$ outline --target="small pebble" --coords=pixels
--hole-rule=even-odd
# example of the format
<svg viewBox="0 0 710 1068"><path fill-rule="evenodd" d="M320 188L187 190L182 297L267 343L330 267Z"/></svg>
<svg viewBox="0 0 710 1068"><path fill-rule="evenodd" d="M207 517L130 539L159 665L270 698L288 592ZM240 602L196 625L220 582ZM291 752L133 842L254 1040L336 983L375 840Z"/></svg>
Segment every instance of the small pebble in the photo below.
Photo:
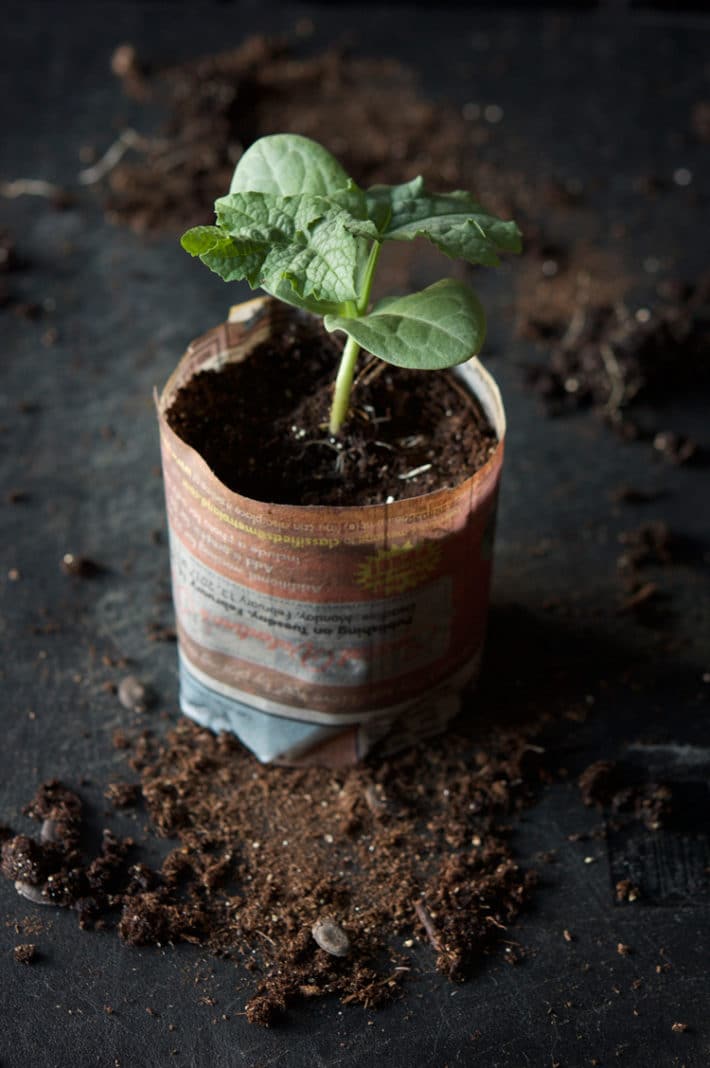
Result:
<svg viewBox="0 0 710 1068"><path fill-rule="evenodd" d="M341 957L347 956L350 950L350 942L344 930L332 920L319 920L312 926L312 935L319 947L332 956Z"/></svg>
<svg viewBox="0 0 710 1068"><path fill-rule="evenodd" d="M61 836L59 832L59 828L56 820L47 817L43 822L40 831L40 840L44 843L55 843L61 841Z"/></svg>
<svg viewBox="0 0 710 1068"><path fill-rule="evenodd" d="M137 712L144 712L151 704L153 699L149 688L132 674L123 678L118 687L118 697L121 704L126 709Z"/></svg>
<svg viewBox="0 0 710 1068"><path fill-rule="evenodd" d="M685 1033L688 1029L688 1024L684 1022L673 1022L671 1030L674 1032L679 1033Z"/></svg>
<svg viewBox="0 0 710 1068"><path fill-rule="evenodd" d="M136 49L131 43L124 43L115 49L111 58L111 69L114 74L119 77L125 77L131 74L137 73L140 69Z"/></svg>
<svg viewBox="0 0 710 1068"><path fill-rule="evenodd" d="M504 111L498 104L489 104L484 109L483 116L486 122L493 124L500 122L504 116Z"/></svg>
<svg viewBox="0 0 710 1068"><path fill-rule="evenodd" d="M673 176L673 180L677 186L684 187L690 185L693 178L692 172L686 168L682 167L675 170Z"/></svg>

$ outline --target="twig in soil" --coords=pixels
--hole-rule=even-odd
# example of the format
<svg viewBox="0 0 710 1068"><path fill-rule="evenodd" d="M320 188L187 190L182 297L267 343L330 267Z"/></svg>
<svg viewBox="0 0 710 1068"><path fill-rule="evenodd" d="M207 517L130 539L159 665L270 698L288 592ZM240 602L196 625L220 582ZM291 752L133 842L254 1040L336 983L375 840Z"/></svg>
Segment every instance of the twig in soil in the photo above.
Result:
<svg viewBox="0 0 710 1068"><path fill-rule="evenodd" d="M563 348L573 348L583 333L586 322L586 318L587 314L585 305L580 302L576 306L572 317L565 333L561 339L560 343Z"/></svg>
<svg viewBox="0 0 710 1068"><path fill-rule="evenodd" d="M131 148L145 147L148 141L132 128L127 128L118 137L99 160L93 165L79 172L78 180L81 185L91 185L95 184L105 177L120 161L126 152Z"/></svg>
<svg viewBox="0 0 710 1068"><path fill-rule="evenodd" d="M441 944L438 933L431 917L425 907L423 901L420 899L415 902L414 907L416 914L422 925L432 946L437 952L441 952Z"/></svg>
<svg viewBox="0 0 710 1068"><path fill-rule="evenodd" d="M432 467L432 463L427 463L397 476L401 480L409 480L419 476L427 471Z"/></svg>
<svg viewBox="0 0 710 1068"><path fill-rule="evenodd" d="M656 583L651 582L647 582L629 595L622 603L617 610L617 614L624 614L637 609L648 602L658 597L660 591Z"/></svg>
<svg viewBox="0 0 710 1068"><path fill-rule="evenodd" d="M273 946L276 947L276 942L269 936L264 932L259 929L255 929L255 933L263 938Z"/></svg>
<svg viewBox="0 0 710 1068"><path fill-rule="evenodd" d="M618 413L624 402L625 388L624 377L613 350L607 342L600 343L599 349L610 384L610 391L605 407L606 411L611 415Z"/></svg>
<svg viewBox="0 0 710 1068"><path fill-rule="evenodd" d="M371 357L360 372L356 377L353 383L352 389L353 393L360 385L369 386L384 370L387 365L381 360L376 357Z"/></svg>
<svg viewBox="0 0 710 1068"><path fill-rule="evenodd" d="M59 186L42 179L35 179L21 178L12 181L0 183L0 195L12 199L25 195L38 196L53 200L62 199L67 195L65 190Z"/></svg>

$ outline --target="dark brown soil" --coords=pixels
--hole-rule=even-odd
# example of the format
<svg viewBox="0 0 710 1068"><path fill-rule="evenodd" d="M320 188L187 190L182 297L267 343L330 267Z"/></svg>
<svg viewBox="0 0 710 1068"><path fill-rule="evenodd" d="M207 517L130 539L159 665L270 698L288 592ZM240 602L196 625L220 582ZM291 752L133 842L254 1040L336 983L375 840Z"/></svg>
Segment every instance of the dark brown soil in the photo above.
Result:
<svg viewBox="0 0 710 1068"><path fill-rule="evenodd" d="M661 282L650 305L633 310L624 299L628 283L611 261L588 249L575 252L575 261L550 279L533 282L534 268L524 274L520 293L519 332L546 350L545 361L532 363L526 369L527 384L541 398L550 416L592 407L624 440L649 440L657 454L677 465L698 458L695 443L660 426L641 423L635 412L640 403L660 405L673 394L708 381L706 353L710 336L710 274L689 285L669 280Z"/></svg>
<svg viewBox="0 0 710 1068"><path fill-rule="evenodd" d="M197 450L224 484L246 496L275 503L345 505L370 504L416 496L435 489L456 485L482 465L494 451L497 437L477 403L470 398L450 373L416 372L390 366L362 354L360 378L352 392L350 417L337 441L328 434L328 415L340 350L336 342L323 333L294 326L293 333L261 345L246 362L197 374L178 394L167 415L168 422L183 440Z"/></svg>
<svg viewBox="0 0 710 1068"><path fill-rule="evenodd" d="M513 927L533 888L534 876L519 869L508 843L508 822L542 782L538 748L527 744L524 736L500 728L484 742L453 733L378 765L335 772L325 769L295 770L261 766L232 736L216 736L183 718L159 745L146 731L135 740L130 764L141 774L140 790L155 833L176 840L159 871L129 860L130 840L118 841L106 830L100 856L88 862L74 849L78 798L56 782L44 785L27 811L45 822L52 817L68 836L41 842L22 836L5 841L3 873L18 878L17 860L32 853L32 869L20 870L33 884L20 883L17 890L34 901L74 908L83 927L104 926L113 915L121 939L133 946L195 941L255 973L246 1013L251 1021L269 1025L294 1001L335 993L346 1003L373 1007L396 996L414 968L412 953L417 942L428 944L433 966L453 980L463 980L494 950L513 964L524 954Z"/></svg>

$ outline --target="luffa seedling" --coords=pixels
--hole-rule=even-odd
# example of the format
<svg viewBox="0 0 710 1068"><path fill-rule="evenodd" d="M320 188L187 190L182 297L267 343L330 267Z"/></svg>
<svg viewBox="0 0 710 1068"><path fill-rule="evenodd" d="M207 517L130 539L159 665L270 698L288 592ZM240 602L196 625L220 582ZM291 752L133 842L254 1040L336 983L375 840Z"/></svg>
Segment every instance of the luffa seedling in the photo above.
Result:
<svg viewBox="0 0 710 1068"><path fill-rule="evenodd" d="M475 293L460 281L446 278L414 294L383 299L370 308L370 296L382 242L427 238L448 256L490 266L498 265L498 252L520 252L521 240L517 224L491 216L464 191L436 195L426 191L421 177L400 185L359 188L330 153L314 141L298 135L282 134L261 138L239 159L228 195L215 201L216 225L194 227L182 236L182 246L227 281L246 279L253 288L259 286L275 297L321 316L327 331L343 331L347 337L336 379L329 424L331 434L338 434L347 415L356 363L361 348L391 364L414 369L444 369L460 364L479 352L485 336L485 314Z"/></svg>

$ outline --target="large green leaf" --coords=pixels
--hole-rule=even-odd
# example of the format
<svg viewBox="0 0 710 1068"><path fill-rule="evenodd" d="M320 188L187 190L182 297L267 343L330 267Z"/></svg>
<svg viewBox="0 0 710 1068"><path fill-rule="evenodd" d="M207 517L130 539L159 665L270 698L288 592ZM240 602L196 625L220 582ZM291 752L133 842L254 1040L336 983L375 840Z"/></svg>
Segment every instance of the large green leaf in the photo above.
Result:
<svg viewBox="0 0 710 1068"><path fill-rule="evenodd" d="M422 178L418 177L410 182L397 186L375 186L367 191L368 217L377 221L381 240L412 240L417 237L426 237L448 256L491 266L499 264L498 252L519 252L521 248L521 233L514 222L501 220L489 214L463 190L439 195L426 193ZM359 232L357 224L353 224L355 232Z"/></svg>
<svg viewBox="0 0 710 1068"><path fill-rule="evenodd" d="M325 195L347 187L350 183L349 177L334 157L318 143L300 135L288 134L277 134L260 138L244 153L236 167L229 192L259 192L283 196L307 193Z"/></svg>
<svg viewBox="0 0 710 1068"><path fill-rule="evenodd" d="M367 315L352 318L330 314L324 317L326 330L345 332L367 351L394 365L418 369L442 369L462 363L480 351L485 335L485 315L479 300L469 287L451 278L436 283L416 294L383 300Z"/></svg>
<svg viewBox="0 0 710 1068"><path fill-rule="evenodd" d="M364 239L355 235L347 226L354 219L347 211L333 206L327 198L309 195L286 197L254 192L232 193L216 202L218 227L199 227L185 235L182 245L227 280L246 278L252 287L261 286L284 299L284 281L289 284L299 299L292 302L323 314L323 305L332 310L357 299L367 250Z"/></svg>

